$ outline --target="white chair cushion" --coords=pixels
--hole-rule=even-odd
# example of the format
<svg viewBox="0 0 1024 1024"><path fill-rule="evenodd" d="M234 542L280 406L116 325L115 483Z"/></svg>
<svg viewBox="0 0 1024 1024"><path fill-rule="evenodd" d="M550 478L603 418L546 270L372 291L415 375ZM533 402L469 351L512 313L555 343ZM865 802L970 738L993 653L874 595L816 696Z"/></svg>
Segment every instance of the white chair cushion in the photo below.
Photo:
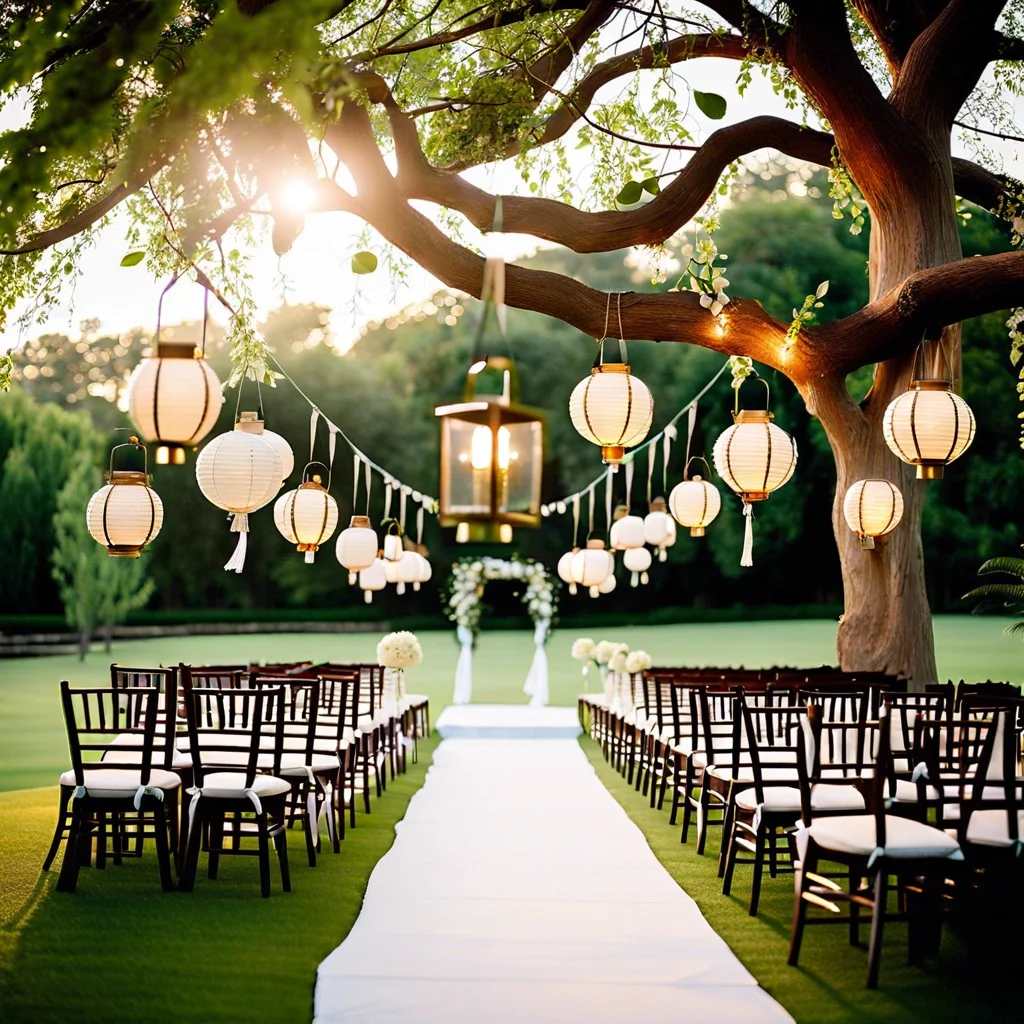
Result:
<svg viewBox="0 0 1024 1024"><path fill-rule="evenodd" d="M724 781L753 782L754 777L750 766L742 765L737 768L723 768L713 765L707 770L710 775ZM798 771L795 767L768 767L762 768L762 778L767 781L798 781Z"/></svg>
<svg viewBox="0 0 1024 1024"><path fill-rule="evenodd" d="M245 788L245 775L241 773L227 772L215 772L205 776L201 792L201 796L216 799L241 799ZM284 779L268 775L257 775L250 790L259 797L277 795L290 791L292 785Z"/></svg>
<svg viewBox="0 0 1024 1024"><path fill-rule="evenodd" d="M849 785L818 784L812 787L812 808L817 811L865 810L864 796L854 787ZM801 808L800 792L798 788L786 786L774 786L765 788L763 809L767 811L784 812L799 812ZM757 809L756 792L751 788L736 794L735 802L743 811L752 812Z"/></svg>
<svg viewBox="0 0 1024 1024"><path fill-rule="evenodd" d="M885 856L896 859L921 858L938 858L963 859L957 840L940 830L912 819L887 814ZM874 815L862 815L827 817L813 821L807 832L821 848L841 853L870 856L876 848L876 831Z"/></svg>
<svg viewBox="0 0 1024 1024"><path fill-rule="evenodd" d="M137 764L141 762L141 751L137 749L125 749L125 744L136 742L136 738L129 736L119 736L114 739L110 745L111 749L104 753L101 760L105 761L109 760L129 764ZM175 747L172 752L172 768L192 768L191 756ZM163 749L158 750L154 747L153 756L154 761L163 760Z"/></svg>
<svg viewBox="0 0 1024 1024"><path fill-rule="evenodd" d="M410 707L418 708L428 704L429 702L429 696L421 694L405 693L404 699Z"/></svg>
<svg viewBox="0 0 1024 1024"><path fill-rule="evenodd" d="M92 797L107 799L122 797L133 798L140 785L141 772L131 769L96 769L84 771L84 781L87 794ZM149 787L172 791L181 785L181 778L173 772L153 768L150 773ZM76 786L75 774L72 768L60 775L60 785L72 787Z"/></svg>
<svg viewBox="0 0 1024 1024"><path fill-rule="evenodd" d="M311 761L307 762L303 753L285 753L282 758L281 767L281 776L305 775L307 765L315 772L323 772L336 771L340 764L338 757L320 753L314 752Z"/></svg>
<svg viewBox="0 0 1024 1024"><path fill-rule="evenodd" d="M1008 811L999 809L985 809L976 811L971 815L966 832L966 839L969 843L986 846L1003 847L1010 847ZM1024 837L1024 811L1018 811L1018 835Z"/></svg>

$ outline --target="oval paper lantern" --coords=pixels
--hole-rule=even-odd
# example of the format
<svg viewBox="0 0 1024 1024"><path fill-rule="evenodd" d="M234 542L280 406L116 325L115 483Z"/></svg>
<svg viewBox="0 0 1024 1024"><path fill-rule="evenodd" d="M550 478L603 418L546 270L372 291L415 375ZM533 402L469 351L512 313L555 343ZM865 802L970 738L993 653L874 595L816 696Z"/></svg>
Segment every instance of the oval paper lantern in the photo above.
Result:
<svg viewBox="0 0 1024 1024"><path fill-rule="evenodd" d="M641 517L629 514L625 505L621 505L616 508L609 536L611 550L621 550L642 547L645 542L645 534L644 521Z"/></svg>
<svg viewBox="0 0 1024 1024"><path fill-rule="evenodd" d="M237 424L235 429L213 438L201 451L196 461L196 477L200 489L206 499L216 506L232 514L231 532L239 534L235 551L223 568L240 573L244 566L248 531L248 514L266 505L280 489L283 476L283 463L278 450L267 441L262 434L245 428L255 425L253 421Z"/></svg>
<svg viewBox="0 0 1024 1024"><path fill-rule="evenodd" d="M631 584L634 588L641 580L645 585L648 581L647 571L652 563L652 557L646 546L635 549L630 549L623 553L623 566L632 573Z"/></svg>
<svg viewBox="0 0 1024 1024"><path fill-rule="evenodd" d="M572 566L572 572L575 582L587 588L599 586L613 570L613 563L610 553L606 550L604 541L598 538L588 540L586 548L580 550L574 556Z"/></svg>
<svg viewBox="0 0 1024 1024"><path fill-rule="evenodd" d="M896 529L902 518L904 505L902 494L896 486L886 479L867 479L857 481L849 488L844 498L843 509L848 527L860 537L862 548L873 550L875 538L884 537Z"/></svg>
<svg viewBox="0 0 1024 1024"><path fill-rule="evenodd" d="M259 417L258 412L244 411L240 413L236 429L245 431L260 436L276 450L282 461L282 475L280 487L294 470L294 454L287 440L273 431L267 430L264 423Z"/></svg>
<svg viewBox="0 0 1024 1024"><path fill-rule="evenodd" d="M676 537L673 520L667 511L667 506L664 497L657 497L652 500L649 513L644 519L644 531L646 543L658 549L659 561L663 562L667 561L667 548L675 543Z"/></svg>
<svg viewBox="0 0 1024 1024"><path fill-rule="evenodd" d="M304 552L306 563L312 563L319 546L332 536L338 521L338 509L336 501L321 484L319 475L312 475L310 479L304 481L297 489L286 492L275 502L274 511L275 524L286 540L296 545L297 551ZM304 476L310 471L308 466Z"/></svg>
<svg viewBox="0 0 1024 1024"><path fill-rule="evenodd" d="M601 595L606 595L612 593L616 587L616 578L614 573L610 573L602 583L598 586L598 590Z"/></svg>
<svg viewBox="0 0 1024 1024"><path fill-rule="evenodd" d="M942 380L921 380L913 382L910 390L894 399L886 409L883 419L883 435L890 449L904 462L917 467L917 479L937 479L943 476L944 467L959 457L972 443L975 432L975 419L969 405L953 391L949 382Z"/></svg>
<svg viewBox="0 0 1024 1024"><path fill-rule="evenodd" d="M148 474L144 472L111 470L107 475L107 483L91 496L86 512L87 526L92 537L107 548L108 555L116 557L138 557L146 546L159 533L163 520L163 506L159 495L150 487Z"/></svg>
<svg viewBox="0 0 1024 1024"><path fill-rule="evenodd" d="M573 559L579 548L574 547L572 550L565 553L561 556L557 565L557 574L562 581L567 584L570 594L575 595L577 592L577 583L572 573Z"/></svg>
<svg viewBox="0 0 1024 1024"><path fill-rule="evenodd" d="M669 503L672 514L679 524L690 529L691 537L704 536L706 528L719 514L721 507L721 496L716 486L698 475L689 480L685 480L676 485L670 495Z"/></svg>
<svg viewBox="0 0 1024 1024"><path fill-rule="evenodd" d="M631 374L629 365L621 363L595 365L590 375L578 383L571 395L569 403L570 416L574 427L585 439L601 447L602 461L617 467L625 455L625 449L641 443L647 435L653 418L653 400L650 391L644 382Z"/></svg>
<svg viewBox="0 0 1024 1024"><path fill-rule="evenodd" d="M364 601L371 604L373 592L383 590L387 583L385 563L382 559L376 558L370 567L359 572L359 586L364 592Z"/></svg>
<svg viewBox="0 0 1024 1024"><path fill-rule="evenodd" d="M335 551L338 562L349 571L349 580L350 586L356 582L355 574L372 565L378 554L378 541L376 533L372 528L369 517L356 515L351 518L350 525L338 535Z"/></svg>
<svg viewBox="0 0 1024 1024"><path fill-rule="evenodd" d="M198 444L214 426L223 402L220 382L213 370L191 343L161 342L157 343L156 354L143 358L133 372L128 382L127 395L129 415L145 441L157 444L154 460L159 464L184 464L185 450Z"/></svg>

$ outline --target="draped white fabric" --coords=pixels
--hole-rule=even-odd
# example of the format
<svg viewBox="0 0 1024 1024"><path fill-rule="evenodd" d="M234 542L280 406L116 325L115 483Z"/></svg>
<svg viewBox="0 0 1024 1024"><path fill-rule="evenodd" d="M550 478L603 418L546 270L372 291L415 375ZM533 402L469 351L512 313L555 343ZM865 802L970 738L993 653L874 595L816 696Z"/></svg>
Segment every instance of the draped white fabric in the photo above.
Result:
<svg viewBox="0 0 1024 1024"><path fill-rule="evenodd" d="M550 625L548 621L541 621L536 624L534 634L535 652L523 690L531 699L529 703L530 707L543 707L547 705L549 700L549 683L548 662L546 653L545 644Z"/></svg>
<svg viewBox="0 0 1024 1024"><path fill-rule="evenodd" d="M716 1024L785 1024L792 1019L755 981L653 855L644 838L598 779L575 739L457 739L441 743L423 789L414 796L392 848L373 870L360 915L348 937L319 967L315 996L315 1024L524 1024L603 1024L663 1020L712 1021Z"/></svg>
<svg viewBox="0 0 1024 1024"><path fill-rule="evenodd" d="M472 669L473 657L472 653L473 637L472 631L468 627L457 626L457 636L461 649L456 668L455 682L452 703L458 705L468 704L472 696Z"/></svg>

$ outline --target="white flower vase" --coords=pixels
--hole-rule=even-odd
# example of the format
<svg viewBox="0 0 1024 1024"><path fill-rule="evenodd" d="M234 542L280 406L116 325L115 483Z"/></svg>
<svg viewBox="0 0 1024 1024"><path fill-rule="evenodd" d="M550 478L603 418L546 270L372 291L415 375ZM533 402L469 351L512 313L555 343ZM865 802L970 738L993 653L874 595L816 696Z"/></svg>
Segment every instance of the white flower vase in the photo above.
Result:
<svg viewBox="0 0 1024 1024"><path fill-rule="evenodd" d="M602 675L602 680L605 699L607 704L611 706L615 698L616 682L615 677L606 664L599 665Z"/></svg>
<svg viewBox="0 0 1024 1024"><path fill-rule="evenodd" d="M584 693L589 693L590 661L585 661L582 667L582 673L584 684Z"/></svg>

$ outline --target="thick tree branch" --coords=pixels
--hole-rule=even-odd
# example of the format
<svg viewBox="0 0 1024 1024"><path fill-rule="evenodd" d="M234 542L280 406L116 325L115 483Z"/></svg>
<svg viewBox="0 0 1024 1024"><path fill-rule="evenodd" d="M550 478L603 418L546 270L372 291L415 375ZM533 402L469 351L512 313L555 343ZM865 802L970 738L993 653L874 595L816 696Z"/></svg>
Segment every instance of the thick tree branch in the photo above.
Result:
<svg viewBox="0 0 1024 1024"><path fill-rule="evenodd" d="M853 5L868 27L883 52L894 80L898 77L902 63L916 38L929 26L945 5L946 0L853 0Z"/></svg>
<svg viewBox="0 0 1024 1024"><path fill-rule="evenodd" d="M432 275L451 287L479 297L483 280L484 259L450 240L427 218L408 206L404 193L389 172L378 150L365 109L348 104L337 127L346 164L357 186L356 199L338 188L335 208L357 214ZM787 327L770 317L757 302L733 300L718 319L700 306L696 293L629 293L622 294L622 328L627 339L685 341L727 354L745 354L789 373L780 351ZM505 300L510 306L536 311L559 319L592 336L601 336L608 295L562 275L512 266L506 268Z"/></svg>
<svg viewBox="0 0 1024 1024"><path fill-rule="evenodd" d="M948 129L959 110L975 87L986 67L995 55L998 37L995 31L995 23L1007 0L950 0L943 11L916 39L908 52L900 74L889 97L889 102L909 120L926 127L936 123Z"/></svg>
<svg viewBox="0 0 1024 1024"><path fill-rule="evenodd" d="M928 329L940 328L1018 304L1024 289L1024 252L1014 252L972 257L923 270L907 278L900 286L846 318L800 334L809 349L807 356L815 364L831 372L845 374L862 366L903 356L912 352Z"/></svg>
<svg viewBox="0 0 1024 1024"><path fill-rule="evenodd" d="M1020 197L1024 195L1024 183L1005 175L996 174L970 161L955 157L952 162L958 194L1004 220L1011 221L1024 215L1024 208Z"/></svg>

